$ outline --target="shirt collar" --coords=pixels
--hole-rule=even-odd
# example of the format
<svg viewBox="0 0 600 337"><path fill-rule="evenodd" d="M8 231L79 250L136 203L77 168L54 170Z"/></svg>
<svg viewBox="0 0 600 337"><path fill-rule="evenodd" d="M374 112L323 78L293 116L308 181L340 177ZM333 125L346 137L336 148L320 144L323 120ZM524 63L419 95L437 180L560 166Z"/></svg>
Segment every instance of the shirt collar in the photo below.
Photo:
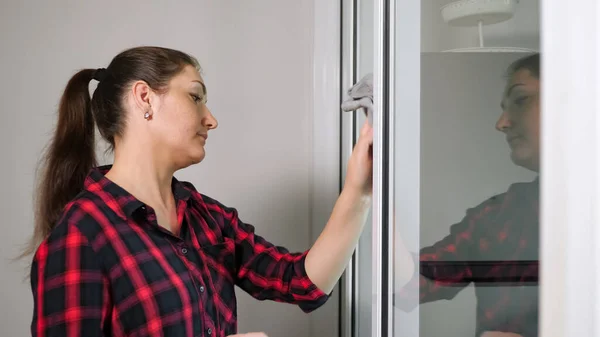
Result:
<svg viewBox="0 0 600 337"><path fill-rule="evenodd" d="M91 169L84 182L84 190L94 194L107 194L111 196L123 210L126 216L130 216L138 209L145 205L124 189L104 176L111 169L112 165L103 165ZM172 188L176 201L182 200L188 202L191 196L191 191L184 186L185 185L173 177L172 180Z"/></svg>

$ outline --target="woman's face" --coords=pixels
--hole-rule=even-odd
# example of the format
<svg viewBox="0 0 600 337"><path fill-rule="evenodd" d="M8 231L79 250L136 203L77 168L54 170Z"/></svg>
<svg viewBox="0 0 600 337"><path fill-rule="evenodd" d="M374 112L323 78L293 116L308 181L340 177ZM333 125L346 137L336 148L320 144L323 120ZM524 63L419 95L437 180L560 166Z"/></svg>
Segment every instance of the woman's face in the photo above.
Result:
<svg viewBox="0 0 600 337"><path fill-rule="evenodd" d="M204 82L197 70L193 66L188 66L170 81L167 91L154 97L151 109L152 113L149 121L152 126L151 130L154 142L154 148L161 152L159 157L171 161L176 168L183 168L201 162L205 156L205 146L208 136L208 131L216 128L218 123L206 105L207 99L207 94Z"/></svg>
<svg viewBox="0 0 600 337"><path fill-rule="evenodd" d="M516 72L511 78L507 84L503 99L501 104L503 111L496 125L497 129L505 134L506 138L511 150L511 158L515 164L537 172L539 171L540 151L539 128L540 130L540 81L529 70L523 69Z"/></svg>

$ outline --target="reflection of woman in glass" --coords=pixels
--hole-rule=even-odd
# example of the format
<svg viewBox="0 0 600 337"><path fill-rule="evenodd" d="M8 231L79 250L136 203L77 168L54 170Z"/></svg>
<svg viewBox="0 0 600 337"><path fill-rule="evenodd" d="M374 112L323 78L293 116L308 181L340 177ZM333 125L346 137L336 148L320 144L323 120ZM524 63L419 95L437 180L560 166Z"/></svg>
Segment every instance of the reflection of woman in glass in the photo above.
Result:
<svg viewBox="0 0 600 337"><path fill-rule="evenodd" d="M505 193L495 196L468 210L462 221L451 226L449 234L430 247L422 248L418 257L409 253L403 245L401 237L396 237L395 249L397 253L395 306L408 310L418 303L425 303L444 299L450 300L469 284L474 283L477 300L477 317L476 336L497 337L521 336L525 337L538 336L538 269L539 227L538 220L539 186L537 178L534 182L512 184ZM511 150L511 158L514 163L535 172L539 172L540 147L539 142L539 123L540 57L538 53L518 60L511 65L508 72L509 76L502 102L503 111L496 125L497 129L506 135L506 140ZM418 292L419 298L413 298Z"/></svg>

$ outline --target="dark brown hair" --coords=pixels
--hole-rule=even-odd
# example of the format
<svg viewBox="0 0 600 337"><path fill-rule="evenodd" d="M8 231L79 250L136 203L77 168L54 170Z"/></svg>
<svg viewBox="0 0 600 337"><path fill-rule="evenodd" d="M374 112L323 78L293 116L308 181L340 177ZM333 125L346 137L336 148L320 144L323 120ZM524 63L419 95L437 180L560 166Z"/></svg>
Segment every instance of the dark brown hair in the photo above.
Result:
<svg viewBox="0 0 600 337"><path fill-rule="evenodd" d="M533 76L540 80L540 53L535 53L530 55L526 56L515 61L509 66L507 73L507 77L510 78L517 72L524 69L529 70Z"/></svg>
<svg viewBox="0 0 600 337"><path fill-rule="evenodd" d="M122 136L125 125L124 97L127 90L134 81L143 80L154 90L161 91L165 89L171 79L189 65L200 70L197 60L191 56L176 50L158 47L135 47L122 52L115 57L106 69L84 69L79 71L68 81L60 102L58 112L58 121L53 138L47 147L40 163L41 173L35 197L35 227L33 236L23 256L33 253L58 222L65 206L82 191L85 178L91 169L97 165L95 153L95 124L104 139L110 144L110 149L114 149L116 136ZM89 83L93 79L100 80L91 98L89 92Z"/></svg>

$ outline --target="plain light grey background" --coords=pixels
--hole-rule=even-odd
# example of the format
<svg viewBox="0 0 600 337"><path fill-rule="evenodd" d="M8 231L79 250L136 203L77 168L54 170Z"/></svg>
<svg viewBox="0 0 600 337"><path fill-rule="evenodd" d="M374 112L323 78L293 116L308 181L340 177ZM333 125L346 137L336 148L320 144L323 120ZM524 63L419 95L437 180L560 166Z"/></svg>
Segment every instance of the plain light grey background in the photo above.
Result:
<svg viewBox="0 0 600 337"><path fill-rule="evenodd" d="M8 260L15 256L32 231L32 199L35 167L42 149L49 139L56 119L55 110L62 91L70 76L80 68L105 67L113 56L123 49L138 45L157 45L181 49L196 56L203 67L209 95L208 104L219 122L219 128L211 133L204 162L179 172L177 178L191 181L202 192L238 209L242 219L255 225L258 233L275 243L296 251L306 250L314 242L328 215L323 204L331 209L337 193L337 172L328 176L330 171L314 172L313 155L315 151L313 128L315 121L313 114L313 28L314 24L313 1L179 1L175 3L136 1L3 1L0 8L0 71L6 79L0 84L1 106L0 113L2 164L0 203L4 229L0 242L1 289L0 294L0 336L28 336L32 310L31 292L25 276L27 260L14 264ZM259 302L238 290L240 332L265 331L272 337L291 337L322 336L317 331L333 334L337 327L337 295L314 314L305 315L297 307L271 302ZM317 150L337 148L336 130L329 136L318 137L336 145L322 144ZM109 155L102 162L111 162Z"/></svg>

